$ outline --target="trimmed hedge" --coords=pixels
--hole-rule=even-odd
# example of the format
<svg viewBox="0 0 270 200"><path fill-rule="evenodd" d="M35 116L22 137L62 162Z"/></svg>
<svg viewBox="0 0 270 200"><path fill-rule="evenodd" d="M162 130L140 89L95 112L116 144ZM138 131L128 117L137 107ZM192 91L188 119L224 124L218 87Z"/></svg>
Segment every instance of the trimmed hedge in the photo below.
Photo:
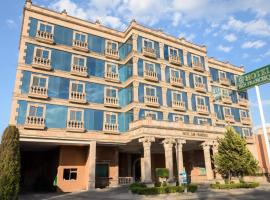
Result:
<svg viewBox="0 0 270 200"><path fill-rule="evenodd" d="M156 175L157 177L166 178L169 176L169 170L166 168L157 168L155 169Z"/></svg>
<svg viewBox="0 0 270 200"><path fill-rule="evenodd" d="M259 186L259 183L255 182L248 182L250 183L244 182L240 182L242 183L238 183L224 184L212 184L209 186L213 189L230 189L245 188L255 188Z"/></svg>
<svg viewBox="0 0 270 200"><path fill-rule="evenodd" d="M155 187L147 188L146 185L139 183L134 183L130 185L129 188L130 189L132 193L142 195L153 195L171 193L183 193L185 187L183 186L171 186L159 187ZM192 185L188 185L187 188L188 191L193 193L194 192L197 190L197 185L191 184Z"/></svg>

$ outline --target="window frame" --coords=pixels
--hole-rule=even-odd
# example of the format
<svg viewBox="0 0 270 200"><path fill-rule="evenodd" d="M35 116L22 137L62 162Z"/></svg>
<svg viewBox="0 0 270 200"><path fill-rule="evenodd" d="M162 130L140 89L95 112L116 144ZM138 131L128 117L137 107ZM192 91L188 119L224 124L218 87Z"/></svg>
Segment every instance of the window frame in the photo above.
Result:
<svg viewBox="0 0 270 200"><path fill-rule="evenodd" d="M172 73L172 71L178 72L179 73L179 77L174 77L177 78L181 78L181 71L177 69L171 68L170 69L170 78L173 78Z"/></svg>
<svg viewBox="0 0 270 200"><path fill-rule="evenodd" d="M180 121L184 123L184 115L182 115L174 114L173 117L173 122L178 122ZM176 121L176 118L182 119L180 120L178 120Z"/></svg>
<svg viewBox="0 0 270 200"><path fill-rule="evenodd" d="M118 114L114 112L106 112L105 110L103 120L104 120L104 124L108 122L106 122L107 120L106 121L107 117L106 119L107 115L111 115L110 116L114 115L116 119L116 122L114 124L118 125ZM111 122L110 124L112 124Z"/></svg>
<svg viewBox="0 0 270 200"><path fill-rule="evenodd" d="M87 65L87 58L83 56L79 55L72 54L71 63L73 66L74 64L75 57L79 58L80 59L84 59L84 66L76 65L82 67L86 67Z"/></svg>
<svg viewBox="0 0 270 200"><path fill-rule="evenodd" d="M30 82L30 86L33 86L34 77L38 77L40 79L41 78L45 78L46 80L45 88L49 89L48 88L48 77L43 75L35 74L31 74ZM40 87L42 86L37 86Z"/></svg>
<svg viewBox="0 0 270 200"><path fill-rule="evenodd" d="M155 49L154 46L154 41L151 40L146 38L142 38L142 47L145 48L146 48L144 44L146 42L144 41L152 43L151 47L152 45L152 47L150 48ZM149 48L148 46L147 48Z"/></svg>
<svg viewBox="0 0 270 200"><path fill-rule="evenodd" d="M251 132L249 128L243 127L242 130L242 135L245 136L252 136ZM245 134L244 131L248 131L248 135Z"/></svg>
<svg viewBox="0 0 270 200"><path fill-rule="evenodd" d="M224 78L227 79L227 73L224 71L219 71L219 79L222 77L221 74L225 74Z"/></svg>
<svg viewBox="0 0 270 200"><path fill-rule="evenodd" d="M63 180L66 181L77 181L78 177L78 168L64 168L63 171ZM65 174L65 170L69 170L69 179L65 179L64 176ZM76 170L76 179L71 179L71 174L75 172Z"/></svg>
<svg viewBox="0 0 270 200"><path fill-rule="evenodd" d="M72 80L70 80L69 91L70 92L72 92L72 85L73 83L79 85L77 84L82 84L83 88L82 90L84 91L81 92L82 94L85 93L85 82L78 81ZM78 92L77 90L76 92Z"/></svg>
<svg viewBox="0 0 270 200"><path fill-rule="evenodd" d="M38 21L37 27L37 31L40 31L40 28L41 24L42 24L46 26L51 26L52 28L51 29L51 33L49 34L54 34L54 24L53 24L46 22L42 21ZM49 33L48 31L47 33Z"/></svg>
<svg viewBox="0 0 270 200"><path fill-rule="evenodd" d="M35 46L34 49L34 55L33 53L34 56L32 57L36 57L37 51L38 49L42 50L42 57L41 58L45 59L43 56L43 51L45 51L43 50L48 51L48 58L46 59L51 60L51 49L45 48L46 47Z"/></svg>
<svg viewBox="0 0 270 200"><path fill-rule="evenodd" d="M179 58L180 57L179 54L179 50L176 48L169 46L168 48L169 56L175 56ZM171 55L170 51L172 51L170 50L176 51L176 55Z"/></svg>
<svg viewBox="0 0 270 200"><path fill-rule="evenodd" d="M67 120L69 121L84 122L84 109L74 108L68 108L68 115ZM71 111L80 112L81 112L81 121L75 120L71 120L71 115L70 117Z"/></svg>
<svg viewBox="0 0 270 200"><path fill-rule="evenodd" d="M154 111L149 111L145 110L144 113L145 117L148 117L148 115L154 116L155 114L155 119L153 119L153 118L152 116L152 120L156 120L158 119L158 113Z"/></svg>
<svg viewBox="0 0 270 200"><path fill-rule="evenodd" d="M249 117L248 112L245 110L239 110L240 114L240 117L247 118ZM242 113L245 113L245 115L244 117Z"/></svg>
<svg viewBox="0 0 270 200"><path fill-rule="evenodd" d="M199 106L197 105L207 106L206 101L206 97L202 96L196 96L196 105ZM202 105L203 104L198 104L199 100L197 99L203 99L204 104Z"/></svg>
<svg viewBox="0 0 270 200"><path fill-rule="evenodd" d="M109 46L108 43L116 44L116 50L114 51L118 51L118 42L111 40L106 40L105 43L105 49L109 49L108 46ZM112 48L111 47L111 49L112 49ZM113 50L114 50L114 49L113 48Z"/></svg>
<svg viewBox="0 0 270 200"><path fill-rule="evenodd" d="M197 121L198 125L210 124L208 122L208 118L199 118L201 117L197 118ZM204 123L201 123L202 122Z"/></svg>
<svg viewBox="0 0 270 200"><path fill-rule="evenodd" d="M76 39L76 34L84 35L85 37L85 41L78 40L85 43L88 43L88 35L89 34L78 31L75 31L74 29L73 34L73 41L77 40Z"/></svg>
<svg viewBox="0 0 270 200"><path fill-rule="evenodd" d="M152 64L153 66L154 71L152 72L156 73L156 67L155 63L147 61L144 61L144 71L148 71L146 69L146 65L148 64Z"/></svg>
<svg viewBox="0 0 270 200"><path fill-rule="evenodd" d="M196 64L200 65L201 61L200 60L200 56L193 54L191 54L191 59L192 63L196 63L194 61L194 57L198 58L198 63Z"/></svg>
<svg viewBox="0 0 270 200"><path fill-rule="evenodd" d="M232 112L231 107L223 107L223 111L225 116L226 114L226 110L229 110L229 116L232 116Z"/></svg>
<svg viewBox="0 0 270 200"><path fill-rule="evenodd" d="M230 97L230 93L229 89L223 88L221 88L221 95L225 97ZM226 91L225 93L223 92Z"/></svg>
<svg viewBox="0 0 270 200"><path fill-rule="evenodd" d="M27 108L26 116L30 116L30 112L29 114L30 110L31 105L32 106L37 108L38 107L42 107L43 111L42 116L43 119L45 119L46 105L37 103L28 103ZM36 115L33 117L38 117Z"/></svg>
<svg viewBox="0 0 270 200"><path fill-rule="evenodd" d="M198 83L203 84L204 84L204 77L200 75L196 74L193 74L194 78L194 84ZM196 78L199 79L197 78L201 79L202 82L198 82L197 83Z"/></svg>
<svg viewBox="0 0 270 200"><path fill-rule="evenodd" d="M111 96L107 96L106 93L107 95L107 90L115 90L116 92L116 96L112 98L118 98L118 88L111 87L109 86L105 86L104 89L104 98L107 97L113 97Z"/></svg>
<svg viewBox="0 0 270 200"><path fill-rule="evenodd" d="M116 67L116 74L119 74L118 64L116 64L112 62L105 62L105 74L109 72L108 69L108 65L115 65Z"/></svg>
<svg viewBox="0 0 270 200"><path fill-rule="evenodd" d="M150 95L147 95L147 87L148 89L154 89L155 90L155 94L154 97L157 97L157 91L156 90L157 90L156 87L150 86L149 85L145 85L145 89L144 89L144 96L150 96ZM151 95L152 96L152 95Z"/></svg>
<svg viewBox="0 0 270 200"><path fill-rule="evenodd" d="M183 93L178 91L172 91L171 93L171 97L172 101L176 100L174 98L173 99L174 95L180 95L181 98L179 98L181 99L176 101L184 102L183 101Z"/></svg>

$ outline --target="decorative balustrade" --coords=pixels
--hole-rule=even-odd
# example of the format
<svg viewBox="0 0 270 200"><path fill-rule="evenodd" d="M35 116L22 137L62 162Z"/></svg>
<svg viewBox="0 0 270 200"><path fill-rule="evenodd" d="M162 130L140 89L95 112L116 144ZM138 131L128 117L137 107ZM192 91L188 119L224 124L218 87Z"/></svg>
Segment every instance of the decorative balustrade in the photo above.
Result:
<svg viewBox="0 0 270 200"><path fill-rule="evenodd" d="M72 120L68 120L67 123L67 131L74 132L83 132L85 131L84 126L84 122L80 121Z"/></svg>
<svg viewBox="0 0 270 200"><path fill-rule="evenodd" d="M144 73L144 78L147 80L154 81L158 81L158 77L156 72L148 70L145 70Z"/></svg>
<svg viewBox="0 0 270 200"><path fill-rule="evenodd" d="M169 58L169 62L173 64L180 65L181 64L180 57L175 55L170 55Z"/></svg>
<svg viewBox="0 0 270 200"><path fill-rule="evenodd" d="M205 94L206 90L206 85L203 83L195 83L194 86L196 91L200 92L204 92Z"/></svg>
<svg viewBox="0 0 270 200"><path fill-rule="evenodd" d="M243 98L238 98L238 102L240 106L242 106L247 107L248 105L248 100Z"/></svg>
<svg viewBox="0 0 270 200"><path fill-rule="evenodd" d="M31 129L38 129L40 130L45 129L45 119L42 117L31 116L27 116L25 122L24 128Z"/></svg>
<svg viewBox="0 0 270 200"><path fill-rule="evenodd" d="M179 87L183 87L183 83L182 78L178 77L170 77L170 84L173 86Z"/></svg>
<svg viewBox="0 0 270 200"><path fill-rule="evenodd" d="M154 96L147 95L144 97L144 101L146 105L154 107L159 107L158 97Z"/></svg>
<svg viewBox="0 0 270 200"><path fill-rule="evenodd" d="M33 67L36 68L46 70L51 70L50 59L46 58L42 58L42 57L35 56L33 60Z"/></svg>
<svg viewBox="0 0 270 200"><path fill-rule="evenodd" d="M172 103L172 108L176 110L183 111L187 110L186 109L185 106L185 102L183 101L177 101L173 100Z"/></svg>
<svg viewBox="0 0 270 200"><path fill-rule="evenodd" d="M118 131L118 124L106 123L104 123L104 127L103 130L110 133L117 133Z"/></svg>
<svg viewBox="0 0 270 200"><path fill-rule="evenodd" d="M240 117L241 121L242 124L246 125L250 125L251 123L251 119L248 117Z"/></svg>
<svg viewBox="0 0 270 200"><path fill-rule="evenodd" d="M228 79L224 77L221 77L219 78L220 84L227 86L231 85L230 84L229 80Z"/></svg>
<svg viewBox="0 0 270 200"><path fill-rule="evenodd" d="M29 89L29 93L28 96L32 97L45 99L48 98L48 91L47 87L33 86L32 85Z"/></svg>
<svg viewBox="0 0 270 200"><path fill-rule="evenodd" d="M88 52L88 44L89 43L78 40L73 40L73 45L72 43L73 49L75 49L81 51Z"/></svg>
<svg viewBox="0 0 270 200"><path fill-rule="evenodd" d="M227 122L234 123L235 122L234 117L233 115L229 114L225 114L225 121Z"/></svg>
<svg viewBox="0 0 270 200"><path fill-rule="evenodd" d="M196 108L197 112L201 114L209 114L208 106L204 105L197 105Z"/></svg>
<svg viewBox="0 0 270 200"><path fill-rule="evenodd" d="M51 33L39 30L38 30L36 34L36 39L39 41L46 43L52 44L54 43L53 38L53 34Z"/></svg>
<svg viewBox="0 0 270 200"><path fill-rule="evenodd" d="M71 102L78 103L86 103L86 94L81 92L70 91L69 97L69 101Z"/></svg>
<svg viewBox="0 0 270 200"><path fill-rule="evenodd" d="M119 52L116 50L109 48L108 47L105 51L105 56L110 58L118 60L119 58Z"/></svg>
<svg viewBox="0 0 270 200"><path fill-rule="evenodd" d="M119 107L119 99L116 97L105 97L105 101L104 102L105 106L112 107Z"/></svg>
<svg viewBox="0 0 270 200"><path fill-rule="evenodd" d="M204 67L202 63L201 62L197 62L199 63L192 62L192 68L197 71L203 72L204 71Z"/></svg>
<svg viewBox="0 0 270 200"><path fill-rule="evenodd" d="M73 64L71 68L71 74L79 76L86 77L88 75L87 71L87 67L83 66L78 66L80 65Z"/></svg>
<svg viewBox="0 0 270 200"><path fill-rule="evenodd" d="M119 182L118 181L119 185L129 185L133 183L134 183L134 178L132 177L120 177L118 178Z"/></svg>
<svg viewBox="0 0 270 200"><path fill-rule="evenodd" d="M157 57L156 52L156 50L152 48L147 47L143 47L142 50L143 55L148 57L155 58Z"/></svg>
<svg viewBox="0 0 270 200"><path fill-rule="evenodd" d="M118 73L110 72L106 72L105 75L105 80L115 82L119 82L119 74Z"/></svg>
<svg viewBox="0 0 270 200"><path fill-rule="evenodd" d="M221 101L226 104L231 104L232 102L232 100L230 96L226 96L224 95L222 96L221 97Z"/></svg>

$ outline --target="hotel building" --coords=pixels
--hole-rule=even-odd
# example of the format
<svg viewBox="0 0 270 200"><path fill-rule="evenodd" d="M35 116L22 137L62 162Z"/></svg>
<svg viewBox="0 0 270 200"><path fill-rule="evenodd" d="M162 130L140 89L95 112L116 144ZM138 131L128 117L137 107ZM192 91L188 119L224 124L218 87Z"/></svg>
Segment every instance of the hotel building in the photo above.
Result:
<svg viewBox="0 0 270 200"><path fill-rule="evenodd" d="M169 169L169 182L177 180L179 172L186 171L190 182L208 182L219 178L214 169L213 155L217 150L217 139L223 137L226 125L233 126L237 132L247 139L248 147L254 155L257 155L253 137L251 131L247 92L237 92L235 82L237 76L244 73L243 67L237 67L208 57L206 47L191 43L182 38L175 38L159 30L155 30L142 26L133 20L124 32L108 28L97 22L93 23L69 16L66 11L60 13L33 5L30 0L27 0L24 8L15 85L13 97L10 124L15 124L19 128L21 146L22 190L51 190L54 182L58 189L63 192L86 190L97 187L116 186L138 181L153 183L155 179L155 169L165 167Z"/></svg>

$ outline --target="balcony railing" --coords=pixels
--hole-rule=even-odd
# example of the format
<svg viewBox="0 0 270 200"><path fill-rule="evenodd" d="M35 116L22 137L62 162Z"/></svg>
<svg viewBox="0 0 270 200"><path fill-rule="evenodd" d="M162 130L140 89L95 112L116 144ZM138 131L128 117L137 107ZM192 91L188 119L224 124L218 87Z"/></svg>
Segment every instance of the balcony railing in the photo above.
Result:
<svg viewBox="0 0 270 200"><path fill-rule="evenodd" d="M221 101L226 104L231 104L232 102L232 100L230 96L226 96L224 95L222 96L221 97Z"/></svg>
<svg viewBox="0 0 270 200"><path fill-rule="evenodd" d="M187 110L186 109L185 106L185 102L183 101L177 101L173 100L172 103L172 108L176 110L183 111Z"/></svg>
<svg viewBox="0 0 270 200"><path fill-rule="evenodd" d="M143 47L142 51L143 55L148 57L155 58L157 57L156 52L156 50L152 48L147 47Z"/></svg>
<svg viewBox="0 0 270 200"><path fill-rule="evenodd" d="M248 100L243 98L238 98L238 102L240 106L242 106L247 107L248 105Z"/></svg>
<svg viewBox="0 0 270 200"><path fill-rule="evenodd" d="M235 122L234 117L233 115L229 114L225 114L225 121L230 123L234 123Z"/></svg>
<svg viewBox="0 0 270 200"><path fill-rule="evenodd" d="M204 92L205 94L206 90L206 85L202 83L195 83L194 86L196 91L200 92Z"/></svg>
<svg viewBox="0 0 270 200"><path fill-rule="evenodd" d="M73 49L75 49L81 51L88 52L88 44L89 43L78 40L73 40L73 46L72 44Z"/></svg>
<svg viewBox="0 0 270 200"><path fill-rule="evenodd" d="M72 120L68 120L67 123L67 131L74 132L83 132L85 131L84 126L84 122L80 121Z"/></svg>
<svg viewBox="0 0 270 200"><path fill-rule="evenodd" d="M148 70L145 70L144 73L144 78L147 80L154 81L158 81L158 77L156 72Z"/></svg>
<svg viewBox="0 0 270 200"><path fill-rule="evenodd" d="M250 125L251 123L251 119L248 117L240 117L241 121L242 124L246 125Z"/></svg>
<svg viewBox="0 0 270 200"><path fill-rule="evenodd" d="M201 114L209 114L208 106L204 105L197 105L196 108L197 112Z"/></svg>
<svg viewBox="0 0 270 200"><path fill-rule="evenodd" d="M105 55L106 57L118 60L119 58L119 52L118 51L113 49L107 48L105 51Z"/></svg>
<svg viewBox="0 0 270 200"><path fill-rule="evenodd" d="M169 58L169 62L173 64L180 65L181 64L180 57L175 55L170 55Z"/></svg>
<svg viewBox="0 0 270 200"><path fill-rule="evenodd" d="M52 44L54 43L53 34L48 32L43 32L45 31L38 30L36 34L36 39L41 42Z"/></svg>
<svg viewBox="0 0 270 200"><path fill-rule="evenodd" d="M113 82L119 82L119 74L118 73L110 72L106 72L105 75L105 80Z"/></svg>
<svg viewBox="0 0 270 200"><path fill-rule="evenodd" d="M27 116L26 119L25 123L24 128L29 129L36 129L41 130L45 129L45 119L42 117L31 116Z"/></svg>
<svg viewBox="0 0 270 200"><path fill-rule="evenodd" d="M192 68L197 71L203 72L204 70L203 64L199 62L198 63L192 62Z"/></svg>
<svg viewBox="0 0 270 200"><path fill-rule="evenodd" d="M29 92L28 96L36 98L40 98L44 99L48 98L48 91L47 87L32 86L29 88Z"/></svg>
<svg viewBox="0 0 270 200"><path fill-rule="evenodd" d="M86 103L86 94L81 92L70 91L69 96L69 100L70 102L79 103Z"/></svg>
<svg viewBox="0 0 270 200"><path fill-rule="evenodd" d="M73 64L71 68L71 74L78 76L87 77L88 73L87 72L87 67L83 66L81 66Z"/></svg>
<svg viewBox="0 0 270 200"><path fill-rule="evenodd" d="M51 70L50 59L39 57L35 56L33 60L33 67L36 68L46 70Z"/></svg>
<svg viewBox="0 0 270 200"><path fill-rule="evenodd" d="M182 78L178 77L170 77L170 84L173 86L179 87L183 87L183 83Z"/></svg>
<svg viewBox="0 0 270 200"><path fill-rule="evenodd" d="M112 107L119 107L119 99L116 97L105 97L104 102L105 106Z"/></svg>
<svg viewBox="0 0 270 200"><path fill-rule="evenodd" d="M227 78L221 77L219 78L220 84L227 86L231 85L230 84L229 80Z"/></svg>
<svg viewBox="0 0 270 200"><path fill-rule="evenodd" d="M147 95L144 97L144 101L146 105L154 107L159 107L158 97L154 96L151 96Z"/></svg>
<svg viewBox="0 0 270 200"><path fill-rule="evenodd" d="M134 181L133 177L120 177L118 178L119 182L119 185L129 185L133 183L134 183Z"/></svg>
<svg viewBox="0 0 270 200"><path fill-rule="evenodd" d="M117 133L118 131L118 124L106 123L104 123L104 131L111 133Z"/></svg>

